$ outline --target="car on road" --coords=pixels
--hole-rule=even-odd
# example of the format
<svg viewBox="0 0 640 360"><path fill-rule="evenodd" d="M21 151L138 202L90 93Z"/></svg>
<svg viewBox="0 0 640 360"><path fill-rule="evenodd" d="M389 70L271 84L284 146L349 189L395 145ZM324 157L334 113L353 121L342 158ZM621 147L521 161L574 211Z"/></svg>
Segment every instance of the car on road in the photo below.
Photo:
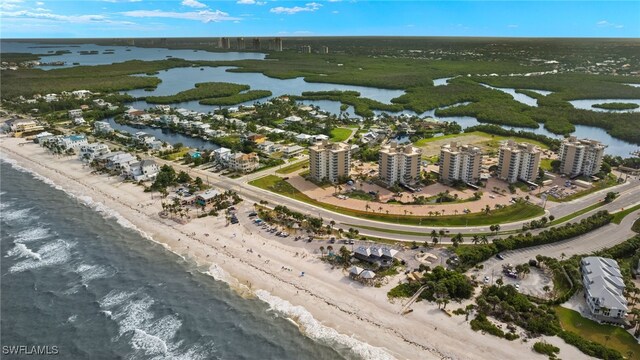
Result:
<svg viewBox="0 0 640 360"><path fill-rule="evenodd" d="M515 289L519 291L520 289L520 285L519 284L515 284Z"/></svg>
<svg viewBox="0 0 640 360"><path fill-rule="evenodd" d="M496 258L500 260L504 260L504 256L502 254L498 254L497 253Z"/></svg>
<svg viewBox="0 0 640 360"><path fill-rule="evenodd" d="M248 214L248 217L253 217L257 216L257 213L256 212L252 212Z"/></svg>

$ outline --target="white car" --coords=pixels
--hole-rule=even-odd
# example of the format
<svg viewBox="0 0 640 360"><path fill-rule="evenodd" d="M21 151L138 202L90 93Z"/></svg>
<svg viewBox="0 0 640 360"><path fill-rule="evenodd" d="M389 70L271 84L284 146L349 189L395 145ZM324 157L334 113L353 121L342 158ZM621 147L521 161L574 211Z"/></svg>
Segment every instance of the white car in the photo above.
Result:
<svg viewBox="0 0 640 360"><path fill-rule="evenodd" d="M520 289L520 285L519 284L515 284L515 289L519 291Z"/></svg>

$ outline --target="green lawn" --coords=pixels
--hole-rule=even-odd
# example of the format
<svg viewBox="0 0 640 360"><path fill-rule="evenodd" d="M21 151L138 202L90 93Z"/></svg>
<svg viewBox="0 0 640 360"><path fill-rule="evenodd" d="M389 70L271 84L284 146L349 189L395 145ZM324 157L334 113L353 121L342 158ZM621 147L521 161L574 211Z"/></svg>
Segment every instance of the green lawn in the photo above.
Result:
<svg viewBox="0 0 640 360"><path fill-rule="evenodd" d="M636 220L632 226L632 230L635 232L640 233L640 218Z"/></svg>
<svg viewBox="0 0 640 360"><path fill-rule="evenodd" d="M331 130L331 136L330 140L336 142L341 142L347 140L350 135L351 135L352 131L351 129L345 128L335 128Z"/></svg>
<svg viewBox="0 0 640 360"><path fill-rule="evenodd" d="M543 215L544 211L540 207L526 203L519 203L497 210L491 211L489 215L482 213L474 213L466 215L428 216L423 217L415 216L389 215L372 212L368 212L341 207L320 202L310 198L276 175L269 175L249 182L251 185L326 209L347 215L371 220L392 223L397 223L409 225L428 226L477 226L507 223L531 218Z"/></svg>
<svg viewBox="0 0 640 360"><path fill-rule="evenodd" d="M304 168L309 166L309 162L308 160L304 160L296 163L294 163L276 170L276 173L281 174L288 174Z"/></svg>
<svg viewBox="0 0 640 360"><path fill-rule="evenodd" d="M614 213L614 216L612 222L616 224L620 224L624 217L625 217L629 214L639 209L640 209L640 205L636 205L636 206L631 207L621 211Z"/></svg>
<svg viewBox="0 0 640 360"><path fill-rule="evenodd" d="M541 159L540 164L540 168L541 168L546 171L552 171L553 167L552 169L551 162L554 160L550 159Z"/></svg>
<svg viewBox="0 0 640 360"><path fill-rule="evenodd" d="M631 359L635 359L640 360L640 346L633 336L620 327L609 325L603 325L591 320L584 318L577 312L561 307L556 307L556 313L564 330L572 332L584 338L601 344L618 351L626 357L631 351L632 355Z"/></svg>
<svg viewBox="0 0 640 360"><path fill-rule="evenodd" d="M521 142L530 143L538 146L544 149L548 149L547 145L532 139L516 137L507 137L496 135L491 134L479 131L472 131L474 132L456 134L452 134L429 138L420 139L413 145L418 147L423 146L431 142L438 141L444 139L457 138L461 138L472 135L485 137L489 140L497 141L498 142L506 140L511 139L517 142Z"/></svg>

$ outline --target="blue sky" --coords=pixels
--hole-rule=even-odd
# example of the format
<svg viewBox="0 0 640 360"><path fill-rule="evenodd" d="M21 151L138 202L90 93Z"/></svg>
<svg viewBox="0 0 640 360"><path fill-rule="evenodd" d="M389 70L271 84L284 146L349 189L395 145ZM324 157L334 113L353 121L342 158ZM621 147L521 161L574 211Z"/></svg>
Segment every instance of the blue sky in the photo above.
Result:
<svg viewBox="0 0 640 360"><path fill-rule="evenodd" d="M44 0L0 0L0 33L2 38L64 37L79 38L102 37L190 37L245 36L354 36L377 35L400 36L489 36L512 37L629 37L640 38L640 1L380 1L340 0L318 1L245 0L221 1L189 0L90 0L81 1Z"/></svg>

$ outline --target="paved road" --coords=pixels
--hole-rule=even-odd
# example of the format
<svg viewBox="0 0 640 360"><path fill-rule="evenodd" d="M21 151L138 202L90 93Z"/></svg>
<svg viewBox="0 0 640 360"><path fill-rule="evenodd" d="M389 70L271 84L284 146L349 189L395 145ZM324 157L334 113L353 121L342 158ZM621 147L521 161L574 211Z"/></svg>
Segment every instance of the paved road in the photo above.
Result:
<svg viewBox="0 0 640 360"><path fill-rule="evenodd" d="M421 227L401 224L385 223L349 216L321 208L281 195L269 192L250 185L246 182L255 177L260 177L276 170L274 169L238 179L231 179L203 170L193 169L189 167L160 159L154 158L157 162L172 165L177 169L186 171L193 176L199 176L203 179L207 179L210 185L223 189L236 191L240 195L249 201L254 202L265 200L272 204L284 205L293 210L313 216L319 216L326 220L333 220L337 223L337 227L350 228L343 224L352 224L400 231L429 232L433 229L446 229L457 232L468 233L489 232L489 226L484 226L457 228L451 227ZM640 203L640 181L631 178L629 181L613 188L606 189L567 203L561 203L550 209L547 215L552 214L557 218L570 214L603 199L607 191L617 191L621 193L620 197L603 209L617 209L633 204ZM520 229L525 221L520 221L501 225L501 230L511 230ZM377 236L374 231L361 229L360 233L388 238L394 234L380 232ZM403 238L408 239L408 237L402 235Z"/></svg>
<svg viewBox="0 0 640 360"><path fill-rule="evenodd" d="M531 247L502 253L504 260L500 260L494 257L484 262L484 266L482 271L478 273L481 280L485 275L490 278L494 275L494 280L498 278L501 274L503 264L510 263L514 265L526 263L531 259L535 259L536 255L542 255L550 257L560 258L563 253L567 257L578 254L589 254L595 251L610 247L621 243L637 234L631 230L634 221L640 217L640 209L625 217L619 225L612 223L584 235L563 241L550 244Z"/></svg>

